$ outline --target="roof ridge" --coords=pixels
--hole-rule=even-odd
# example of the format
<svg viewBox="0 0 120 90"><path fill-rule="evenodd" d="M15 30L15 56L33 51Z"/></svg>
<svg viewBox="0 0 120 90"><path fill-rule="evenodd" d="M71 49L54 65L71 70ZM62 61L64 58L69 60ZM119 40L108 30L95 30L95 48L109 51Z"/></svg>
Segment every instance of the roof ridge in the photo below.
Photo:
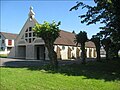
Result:
<svg viewBox="0 0 120 90"><path fill-rule="evenodd" d="M19 35L17 34L5 32L0 32L2 36L3 34L4 38L9 39L14 39Z"/></svg>
<svg viewBox="0 0 120 90"><path fill-rule="evenodd" d="M0 33L12 34L14 34L19 35L15 33L3 32L0 31Z"/></svg>
<svg viewBox="0 0 120 90"><path fill-rule="evenodd" d="M74 33L68 31L62 30L61 29L59 30L67 33L74 34Z"/></svg>

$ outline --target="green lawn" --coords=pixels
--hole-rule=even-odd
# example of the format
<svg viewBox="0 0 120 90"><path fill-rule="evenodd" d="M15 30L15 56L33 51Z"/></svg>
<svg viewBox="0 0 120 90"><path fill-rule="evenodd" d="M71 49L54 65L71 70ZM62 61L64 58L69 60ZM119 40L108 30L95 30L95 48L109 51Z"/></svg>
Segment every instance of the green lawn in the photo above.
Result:
<svg viewBox="0 0 120 90"><path fill-rule="evenodd" d="M0 90L120 90L120 62L116 61L112 61L108 62L91 62L85 65L81 65L72 64L74 65L64 66L60 67L58 71L56 71L48 70L49 67L45 66L46 67L39 67L19 68L13 68L7 67L9 68L2 67L0 73L1 77Z"/></svg>

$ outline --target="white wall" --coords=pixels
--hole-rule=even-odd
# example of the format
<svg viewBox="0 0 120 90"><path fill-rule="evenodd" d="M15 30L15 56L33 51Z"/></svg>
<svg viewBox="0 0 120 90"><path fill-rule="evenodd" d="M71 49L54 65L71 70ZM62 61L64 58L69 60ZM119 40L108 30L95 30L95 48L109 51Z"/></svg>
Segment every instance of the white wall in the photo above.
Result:
<svg viewBox="0 0 120 90"><path fill-rule="evenodd" d="M61 52L61 58L64 59L68 59L68 47L72 50L71 53L71 57L74 56L76 59L76 51L78 47L80 50L80 47L72 46L58 45L55 45L54 51L58 50L57 49L57 46L61 49L60 54ZM87 50L86 54L87 58L91 57L89 56L89 52L90 50L88 49L92 49L91 56L92 58L96 58L94 56L94 52L95 48L86 48ZM81 57L81 49L79 54L80 54ZM61 48L64 46L65 48L66 49ZM71 59L72 59L73 58L71 58Z"/></svg>
<svg viewBox="0 0 120 90"><path fill-rule="evenodd" d="M14 47L14 40L12 38L12 45L8 45L8 41L11 39L6 39L5 42L7 47Z"/></svg>
<svg viewBox="0 0 120 90"><path fill-rule="evenodd" d="M4 51L0 51L0 54L9 54L11 52L6 48L9 47L14 47L14 40L12 40L12 45L8 45L8 39L4 39L5 44L1 44L1 45L0 49L2 47L4 47L5 50Z"/></svg>

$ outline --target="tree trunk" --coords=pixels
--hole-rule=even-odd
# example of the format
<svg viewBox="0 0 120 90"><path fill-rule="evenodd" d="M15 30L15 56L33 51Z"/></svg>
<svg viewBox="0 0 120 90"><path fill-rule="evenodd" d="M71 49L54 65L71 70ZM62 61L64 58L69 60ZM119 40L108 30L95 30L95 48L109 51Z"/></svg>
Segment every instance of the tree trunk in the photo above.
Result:
<svg viewBox="0 0 120 90"><path fill-rule="evenodd" d="M118 59L119 57L119 53L118 55L119 50L116 50L115 53L116 58Z"/></svg>
<svg viewBox="0 0 120 90"><path fill-rule="evenodd" d="M106 52L106 60L108 60L108 52Z"/></svg>
<svg viewBox="0 0 120 90"><path fill-rule="evenodd" d="M57 69L58 67L57 55L55 51L54 52L54 48L53 45L49 44L50 45L47 44L46 46L48 50L48 55L50 59L52 65L54 69Z"/></svg>
<svg viewBox="0 0 120 90"><path fill-rule="evenodd" d="M97 56L97 60L98 62L101 61L100 52L100 48L98 48L96 47Z"/></svg>
<svg viewBox="0 0 120 90"><path fill-rule="evenodd" d="M110 59L108 58L108 54L109 50L106 49L106 60Z"/></svg>
<svg viewBox="0 0 120 90"><path fill-rule="evenodd" d="M85 43L83 43L81 44L82 56L82 63L85 64L86 64L86 59L85 61L86 57L86 53L85 48Z"/></svg>

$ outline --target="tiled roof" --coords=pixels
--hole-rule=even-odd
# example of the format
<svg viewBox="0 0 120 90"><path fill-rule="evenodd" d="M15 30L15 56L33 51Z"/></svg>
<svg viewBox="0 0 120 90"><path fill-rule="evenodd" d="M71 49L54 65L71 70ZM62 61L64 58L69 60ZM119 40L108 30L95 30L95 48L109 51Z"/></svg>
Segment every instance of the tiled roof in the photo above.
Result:
<svg viewBox="0 0 120 90"><path fill-rule="evenodd" d="M1 34L7 39L16 39L16 38L18 34L8 33L4 32L0 32L0 34Z"/></svg>
<svg viewBox="0 0 120 90"><path fill-rule="evenodd" d="M75 40L75 35L76 34L65 31L61 30L60 33L60 37L57 38L54 44L63 45L68 45L75 46L76 45ZM88 42L86 42L86 47L95 47L94 43L90 41Z"/></svg>
<svg viewBox="0 0 120 90"><path fill-rule="evenodd" d="M67 45L76 45L74 41L75 39L75 34L65 31L61 30L60 33L60 35L56 40L54 44Z"/></svg>
<svg viewBox="0 0 120 90"><path fill-rule="evenodd" d="M95 46L93 42L91 41L89 41L85 43L85 45L86 47L95 48Z"/></svg>

